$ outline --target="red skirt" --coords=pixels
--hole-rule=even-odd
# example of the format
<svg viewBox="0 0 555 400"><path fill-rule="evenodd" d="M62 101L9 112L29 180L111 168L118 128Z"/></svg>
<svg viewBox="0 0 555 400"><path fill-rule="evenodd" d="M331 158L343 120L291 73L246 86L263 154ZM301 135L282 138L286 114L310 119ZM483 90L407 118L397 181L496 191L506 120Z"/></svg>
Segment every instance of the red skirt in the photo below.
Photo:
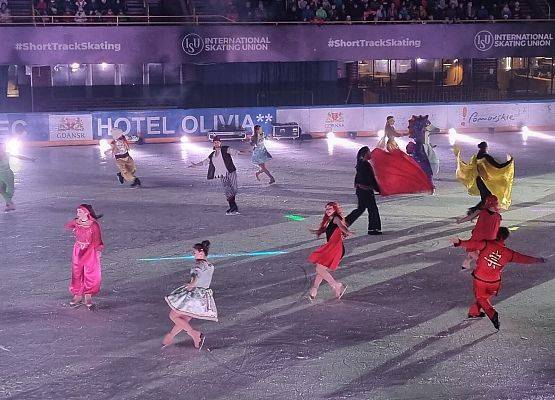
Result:
<svg viewBox="0 0 555 400"><path fill-rule="evenodd" d="M376 148L371 153L371 158L375 176L380 188L380 194L384 196L402 194L425 193L433 193L433 186L431 181L415 160L400 150L393 150L389 152Z"/></svg>
<svg viewBox="0 0 555 400"><path fill-rule="evenodd" d="M338 227L332 234L329 241L325 244L321 246L312 253L310 255L308 259L311 263L323 265L331 270L336 270L344 254L343 240L342 233Z"/></svg>

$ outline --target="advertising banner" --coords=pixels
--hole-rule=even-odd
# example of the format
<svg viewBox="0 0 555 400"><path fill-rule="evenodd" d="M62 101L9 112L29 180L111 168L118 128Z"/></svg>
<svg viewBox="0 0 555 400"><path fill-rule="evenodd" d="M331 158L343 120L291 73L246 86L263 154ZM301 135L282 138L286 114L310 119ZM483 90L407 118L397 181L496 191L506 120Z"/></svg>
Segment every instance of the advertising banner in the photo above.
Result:
<svg viewBox="0 0 555 400"><path fill-rule="evenodd" d="M0 31L0 64L51 65L61 63L124 63L128 64L159 63L212 63L269 61L273 62L330 60L349 61L369 59L464 58L485 58L547 56L555 55L555 21L540 22L521 21L501 23L449 24L439 23L417 24L396 24L316 25L312 24L262 25L143 26L107 26L3 27Z"/></svg>
<svg viewBox="0 0 555 400"><path fill-rule="evenodd" d="M9 136L16 136L26 141L44 142L48 141L57 143L95 140L103 138L110 138L110 127L118 127L130 136L139 135L147 139L167 137L176 137L184 135L207 136L210 130L226 125L245 130L251 135L254 125L260 125L266 133L270 133L276 117L276 109L272 107L254 107L252 108L226 108L178 110L179 109L161 110L126 111L115 110L111 111L84 113L50 114L46 113L12 114L0 114L0 142Z"/></svg>
<svg viewBox="0 0 555 400"><path fill-rule="evenodd" d="M51 141L84 141L93 139L92 122L92 116L89 114L73 114L69 115L59 114L52 114L48 116L49 126L49 137Z"/></svg>
<svg viewBox="0 0 555 400"><path fill-rule="evenodd" d="M428 115L432 124L444 131L450 128L460 129L470 131L483 131L489 128L510 129L517 129L524 125L546 129L555 129L555 102L530 102L514 103L505 102L501 103L434 104L418 105L395 105L379 106L295 108L277 109L277 122L297 122L305 133L350 132L377 132L384 128L387 116L392 115L397 122L397 129L406 131L409 119L414 115Z"/></svg>

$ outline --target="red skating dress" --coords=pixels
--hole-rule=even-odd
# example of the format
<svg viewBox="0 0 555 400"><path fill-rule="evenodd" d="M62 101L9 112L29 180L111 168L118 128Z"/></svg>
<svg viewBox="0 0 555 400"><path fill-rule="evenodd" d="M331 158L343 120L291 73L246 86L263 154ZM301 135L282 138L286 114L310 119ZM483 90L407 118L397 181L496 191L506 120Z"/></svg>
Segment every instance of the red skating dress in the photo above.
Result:
<svg viewBox="0 0 555 400"><path fill-rule="evenodd" d="M321 246L312 253L310 255L308 259L311 263L323 265L331 270L336 270L345 253L345 249L343 243L343 236L341 231L335 223L331 220L326 228L325 234L326 232L327 243Z"/></svg>
<svg viewBox="0 0 555 400"><path fill-rule="evenodd" d="M433 186L429 178L416 161L398 148L396 149L388 145L388 151L376 147L371 153L371 160L380 189L380 195L385 196L402 194L423 193L433 193Z"/></svg>

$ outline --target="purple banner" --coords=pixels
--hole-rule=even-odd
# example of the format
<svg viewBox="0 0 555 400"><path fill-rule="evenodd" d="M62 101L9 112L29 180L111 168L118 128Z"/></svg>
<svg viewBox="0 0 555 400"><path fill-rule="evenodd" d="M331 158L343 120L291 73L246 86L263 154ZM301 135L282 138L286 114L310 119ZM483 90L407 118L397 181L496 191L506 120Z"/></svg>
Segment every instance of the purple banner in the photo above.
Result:
<svg viewBox="0 0 555 400"><path fill-rule="evenodd" d="M76 27L0 27L0 64L39 65L50 65L58 63L102 63L137 64L150 62L163 63L177 63L287 61L386 59L443 58L484 58L546 56L555 56L555 22L516 22L488 24L403 24L379 25L214 25L191 28L182 26Z"/></svg>

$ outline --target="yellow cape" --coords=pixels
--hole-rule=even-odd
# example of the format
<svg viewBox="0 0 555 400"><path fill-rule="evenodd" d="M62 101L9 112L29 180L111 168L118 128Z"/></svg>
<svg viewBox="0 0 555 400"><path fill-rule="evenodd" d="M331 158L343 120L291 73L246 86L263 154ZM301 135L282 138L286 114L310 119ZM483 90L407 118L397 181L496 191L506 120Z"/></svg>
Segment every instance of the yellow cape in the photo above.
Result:
<svg viewBox="0 0 555 400"><path fill-rule="evenodd" d="M474 154L467 164L461 159L459 147L453 147L453 151L456 157L457 166L456 175L457 179L467 188L470 195L476 196L480 194L476 184L476 177L481 176L482 180L491 193L497 197L499 201L500 208L507 210L511 204L511 196L514 177L514 161L502 168L497 168L492 165L484 158L478 160Z"/></svg>

